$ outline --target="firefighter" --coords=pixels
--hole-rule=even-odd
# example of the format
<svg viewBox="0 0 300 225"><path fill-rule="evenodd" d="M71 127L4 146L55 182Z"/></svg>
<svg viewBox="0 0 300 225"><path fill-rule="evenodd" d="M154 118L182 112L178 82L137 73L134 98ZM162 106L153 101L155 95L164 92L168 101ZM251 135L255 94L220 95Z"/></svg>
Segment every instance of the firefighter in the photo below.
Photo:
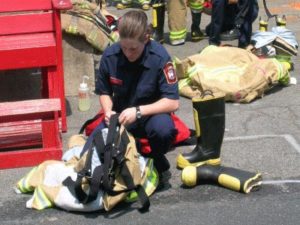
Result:
<svg viewBox="0 0 300 225"><path fill-rule="evenodd" d="M149 156L154 159L154 165L159 175L160 184L167 185L167 181L170 176L169 170L170 166L169 162L165 155L169 150L177 132L170 113L178 109L179 105L179 98L177 78L171 58L165 48L157 42L150 40L150 30L147 24L147 15L141 10L133 10L124 14L119 23L118 28L120 36L120 41L114 44L105 50L102 56L96 82L96 88L95 93L99 95L100 104L104 110L106 123L108 123L111 115L115 113L120 113L119 120L135 138L148 138L151 149Z"/></svg>
<svg viewBox="0 0 300 225"><path fill-rule="evenodd" d="M200 27L201 17L203 8L203 4L205 0L188 0L187 2L184 0L168 0L168 24L170 33L169 37L171 45L180 45L185 43L187 33L186 22L187 10L187 6L189 6L191 11L192 20L191 31L191 38L193 42L201 41L204 37L204 34L201 32Z"/></svg>
<svg viewBox="0 0 300 225"><path fill-rule="evenodd" d="M184 44L185 42L187 32L186 25L187 5L185 0L169 0L167 4L168 12L168 24L170 32L169 37L171 45L177 45ZM203 8L203 3L207 0L189 0L188 5L191 10L192 20L191 31L191 35L192 41L196 42L202 40L204 36L200 29L200 25L202 12ZM156 0L152 6L153 8L153 24L154 32L153 39L161 43L165 42L164 41L163 30L164 25L165 9L165 5L164 1L160 0Z"/></svg>

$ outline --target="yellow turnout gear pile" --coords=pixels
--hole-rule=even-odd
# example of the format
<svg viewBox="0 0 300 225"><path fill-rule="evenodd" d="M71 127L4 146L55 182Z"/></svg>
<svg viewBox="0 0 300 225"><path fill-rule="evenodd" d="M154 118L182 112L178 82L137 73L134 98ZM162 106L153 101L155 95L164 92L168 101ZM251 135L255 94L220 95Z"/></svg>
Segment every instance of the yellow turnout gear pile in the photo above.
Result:
<svg viewBox="0 0 300 225"><path fill-rule="evenodd" d="M117 20L117 18L106 10L105 7L89 1L85 0L72 0L73 8L69 10L64 11L61 15L62 21L62 29L67 33L74 35L78 35L84 37L88 43L90 43L93 47L102 52L108 46L112 43L117 42L119 38L117 32L113 30L115 28L108 24L108 20L107 16L114 20Z"/></svg>
<svg viewBox="0 0 300 225"><path fill-rule="evenodd" d="M201 53L193 55L181 61L177 59L175 60L176 70L179 81L179 90L181 95L190 98L201 95L201 90L210 90L215 94L225 94L225 101L230 101L244 103L252 102L255 98L262 97L267 90L278 84L288 85L290 78L288 67L274 58L264 59L259 58L247 50L233 47L219 47L211 45L205 48Z"/></svg>

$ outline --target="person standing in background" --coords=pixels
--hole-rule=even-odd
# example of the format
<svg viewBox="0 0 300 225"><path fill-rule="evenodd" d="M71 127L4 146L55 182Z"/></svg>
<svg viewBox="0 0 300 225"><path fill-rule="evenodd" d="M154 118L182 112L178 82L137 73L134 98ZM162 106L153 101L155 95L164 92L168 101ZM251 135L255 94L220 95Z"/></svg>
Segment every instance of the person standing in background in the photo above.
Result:
<svg viewBox="0 0 300 225"><path fill-rule="evenodd" d="M238 47L245 48L250 44L251 37L252 33L252 24L257 17L259 11L257 0L212 0L212 8L211 23L207 26L206 31L209 36L209 44L220 46L222 40L228 41L238 39Z"/></svg>
<svg viewBox="0 0 300 225"><path fill-rule="evenodd" d="M189 1L181 0L167 0L168 15L169 37L170 45L181 45L185 43L186 38L187 34L186 21L187 11L187 7L190 7L192 17L191 34L191 41L196 42L201 40L205 37L200 28L201 18L203 9L203 5L206 0L187 0ZM154 32L153 39L161 43L165 42L164 41L163 32L165 12L165 2L161 0L156 0L152 6L153 8L153 22Z"/></svg>

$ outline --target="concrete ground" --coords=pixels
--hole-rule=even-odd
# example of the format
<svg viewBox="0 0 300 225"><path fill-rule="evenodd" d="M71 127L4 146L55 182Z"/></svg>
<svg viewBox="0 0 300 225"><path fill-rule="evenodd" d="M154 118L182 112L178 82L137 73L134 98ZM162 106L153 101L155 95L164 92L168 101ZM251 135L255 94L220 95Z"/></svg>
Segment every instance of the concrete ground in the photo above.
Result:
<svg viewBox="0 0 300 225"><path fill-rule="evenodd" d="M249 104L226 103L226 129L224 141L222 147L222 161L223 165L262 173L264 181L276 180L279 184L263 184L259 191L245 195L212 185L203 185L190 189L182 188L180 178L180 171L175 168L175 158L179 152L191 151L192 147L178 147L167 155L172 165L171 169L172 175L171 182L172 186L169 190L154 194L151 198L151 207L149 212L144 215L129 207L119 207L109 213L100 212L92 213L70 213L57 209L48 209L41 211L26 209L25 204L30 197L26 195L16 195L11 188L31 168L24 168L0 170L0 224L6 225L11 224L71 224L76 225L115 224L196 224L228 225L235 224L251 225L257 224L261 225L272 224L280 225L287 224L299 224L300 218L300 185L295 182L300 180L300 105L299 84L286 87L277 87L268 92L264 97ZM267 2L271 12L287 16L287 27L294 32L299 42L300 36L300 14L299 1L289 0L275 0ZM64 145L72 134L77 133L82 123L87 119L92 117L100 108L96 96L92 96L94 104L88 112L79 112L77 108L77 97L67 97L68 115L68 132L63 135ZM165 46L172 56L182 59L199 51L208 44L206 40L196 43L192 43L189 36L185 45L174 47L166 43ZM190 99L180 98L180 108L177 113L187 125L193 128L193 119ZM293 57L295 68L290 74L299 81L300 57ZM210 18L205 15L200 26L203 30ZM108 10L120 16L124 11L118 11L112 7L108 7ZM260 16L266 16L260 0ZM254 30L258 29L258 21L254 21ZM168 29L166 23L165 36L167 40ZM188 13L188 27L190 26L191 20ZM149 19L151 14L148 11Z"/></svg>

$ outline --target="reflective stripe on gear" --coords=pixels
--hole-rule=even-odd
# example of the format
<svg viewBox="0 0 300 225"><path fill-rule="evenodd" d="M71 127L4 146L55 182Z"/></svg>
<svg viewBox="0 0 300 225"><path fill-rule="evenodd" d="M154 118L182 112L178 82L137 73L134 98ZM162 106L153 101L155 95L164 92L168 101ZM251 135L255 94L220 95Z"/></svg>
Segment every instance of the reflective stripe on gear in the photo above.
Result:
<svg viewBox="0 0 300 225"><path fill-rule="evenodd" d="M71 18L70 24L66 29L66 31L67 33L76 34L78 33L78 21L79 17L73 15Z"/></svg>
<svg viewBox="0 0 300 225"><path fill-rule="evenodd" d="M138 1L141 5L146 4L150 4L150 0L138 0Z"/></svg>
<svg viewBox="0 0 300 225"><path fill-rule="evenodd" d="M180 31L171 31L170 33L170 37L169 35L170 40L176 40L185 39L187 34L187 30L186 28Z"/></svg>
<svg viewBox="0 0 300 225"><path fill-rule="evenodd" d="M170 41L175 40L180 40L180 39L184 40L186 36L186 22L187 10L186 1L184 0L169 0L167 1L168 15L168 23L170 34L169 33Z"/></svg>
<svg viewBox="0 0 300 225"><path fill-rule="evenodd" d="M282 67L284 67L283 63L281 63L276 59L272 59L273 63L276 65L278 73L278 82L282 84L283 85L288 85L290 81L290 77L289 72L286 68L286 70Z"/></svg>
<svg viewBox="0 0 300 225"><path fill-rule="evenodd" d="M185 78L183 79L182 79L178 81L179 90L181 90L185 87L190 85L191 81L189 78Z"/></svg>
<svg viewBox="0 0 300 225"><path fill-rule="evenodd" d="M204 4L205 1L203 0L188 0L188 5L193 12L198 13L196 12L201 12L203 10Z"/></svg>
<svg viewBox="0 0 300 225"><path fill-rule="evenodd" d="M49 208L53 206L52 202L49 200L47 196L44 192L41 187L37 187L35 190L32 199L33 197L32 207L38 210L43 210L41 209Z"/></svg>
<svg viewBox="0 0 300 225"><path fill-rule="evenodd" d="M145 170L147 173L146 178L142 180L142 185L148 197L149 196L157 189L159 179L158 177L158 173L155 168L153 164L153 159L148 159ZM131 192L130 192L126 198L126 201L129 202L133 202L137 200L138 198L137 192L133 191Z"/></svg>
<svg viewBox="0 0 300 225"><path fill-rule="evenodd" d="M121 3L127 5L131 4L132 2L132 0L122 0Z"/></svg>
<svg viewBox="0 0 300 225"><path fill-rule="evenodd" d="M114 31L114 33L113 31L110 35L111 40L114 42L120 41L119 40L119 33Z"/></svg>
<svg viewBox="0 0 300 225"><path fill-rule="evenodd" d="M34 167L28 174L17 183L17 188L23 193L33 192L34 191L34 187L30 186L29 181L31 178L33 174L38 168L39 167Z"/></svg>

